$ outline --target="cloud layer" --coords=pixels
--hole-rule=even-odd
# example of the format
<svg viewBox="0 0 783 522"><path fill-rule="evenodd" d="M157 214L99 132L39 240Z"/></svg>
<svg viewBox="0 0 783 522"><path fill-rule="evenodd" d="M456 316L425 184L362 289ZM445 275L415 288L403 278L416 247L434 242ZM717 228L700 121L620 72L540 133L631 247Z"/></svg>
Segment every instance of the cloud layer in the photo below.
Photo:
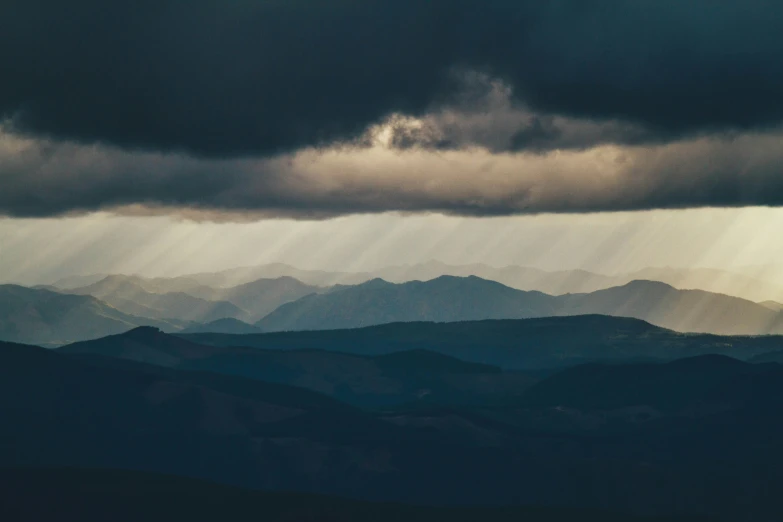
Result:
<svg viewBox="0 0 783 522"><path fill-rule="evenodd" d="M41 216L110 209L128 213L177 213L198 219L254 219L273 216L320 218L352 213L403 212L437 212L462 215L506 215L551 212L578 212L721 206L783 205L783 134L763 133L732 137L697 138L652 146L601 146L580 150L500 154L476 148L435 153L421 149L401 151L378 144L363 148L309 149L270 159L200 159L178 154L136 153L119 149L0 136L0 167L3 189L0 193L0 213L15 216Z"/></svg>
<svg viewBox="0 0 783 522"><path fill-rule="evenodd" d="M237 0L122 0L108 3L95 0L7 0L0 5L0 67L4 72L0 92L0 112L21 130L60 139L158 151L180 151L202 156L267 155L357 138L369 127L396 113L419 117L461 95L461 82L454 79L454 70L475 70L503 80L513 89L515 102L543 115L618 121L641 127L657 139L722 130L744 130L777 125L783 117L783 33L779 30L783 4L774 0L688 0L559 0L545 3L538 0ZM512 148L525 148L524 129Z"/></svg>
<svg viewBox="0 0 783 522"><path fill-rule="evenodd" d="M0 215L45 216L110 209L126 213L177 213L200 219L253 219L270 216L321 218L344 214L395 211L479 215L603 211L712 206L783 205L783 31L783 3L770 0L641 0L634 2L615 0L283 0L219 2L214 0L141 0L104 3L96 0L11 0L0 3Z"/></svg>

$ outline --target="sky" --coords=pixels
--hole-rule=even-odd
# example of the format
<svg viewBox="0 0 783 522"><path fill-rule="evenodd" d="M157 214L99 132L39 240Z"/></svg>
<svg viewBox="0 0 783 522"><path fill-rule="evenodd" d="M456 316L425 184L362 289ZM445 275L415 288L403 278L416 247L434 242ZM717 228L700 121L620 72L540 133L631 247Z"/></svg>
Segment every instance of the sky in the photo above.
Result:
<svg viewBox="0 0 783 522"><path fill-rule="evenodd" d="M604 273L623 273L651 266L710 267L757 275L763 270L752 265L775 265L762 274L768 279L782 281L783 242L773 240L783 227L783 209L749 208L745 209L663 211L477 218L434 215L399 215L389 214L340 217L327 220L263 220L244 223L222 222L199 222L171 216L138 217L118 216L106 213L77 217L20 220L0 218L0 272L2 280L32 284L49 283L67 275L97 273L139 274L152 277L180 275L276 262L287 263L300 268L346 271L368 271L390 265L411 264L437 260L451 264L484 263L499 267L511 264L554 270L581 268Z"/></svg>
<svg viewBox="0 0 783 522"><path fill-rule="evenodd" d="M426 0L148 0L105 2L94 0L10 0L0 3L0 253L0 280L39 281L61 274L106 271L175 274L278 260L304 267L361 269L436 259L452 263L522 264L553 269L578 267L611 272L651 265L736 267L777 262L776 231L780 230L783 178L783 3L771 0L636 0Z"/></svg>

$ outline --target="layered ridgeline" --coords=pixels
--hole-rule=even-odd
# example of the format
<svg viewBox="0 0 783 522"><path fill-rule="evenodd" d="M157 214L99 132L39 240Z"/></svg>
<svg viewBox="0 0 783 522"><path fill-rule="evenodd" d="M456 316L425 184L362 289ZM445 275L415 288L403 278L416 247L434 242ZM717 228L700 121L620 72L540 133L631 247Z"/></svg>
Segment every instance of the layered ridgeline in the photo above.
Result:
<svg viewBox="0 0 783 522"><path fill-rule="evenodd" d="M61 289L53 287L28 288L16 285L0 285L0 340L53 346L120 333L137 326L153 326L168 331L209 331L231 333L250 333L259 330L248 323L260 318L280 305L297 299L320 289L289 278L262 280L232 288L207 288L197 282L180 279L164 279L150 280L133 276L108 276L83 287ZM81 278L69 282L84 282Z"/></svg>
<svg viewBox="0 0 783 522"><path fill-rule="evenodd" d="M735 297L696 290L679 290L663 283L648 281L635 281L622 286L585 294L571 294L559 296L516 290L498 283L471 276L466 278L443 276L432 280L395 284L377 279L357 286L337 287L328 292L310 295L294 302L283 305L256 324L264 331L319 330L362 327L375 324L410 321L429 321L442 322L487 319L544 317L565 315L598 314L638 318L659 326L683 332L706 332L730 335L749 335L783 333L783 313L766 306Z"/></svg>
<svg viewBox="0 0 783 522"><path fill-rule="evenodd" d="M187 476L258 489L311 492L364 499L434 505L537 505L604 510L676 520L675 514L700 514L758 522L777 521L783 502L777 493L783 486L783 424L778 413L783 405L783 366L755 365L713 355L661 363L634 363L616 357L612 365L590 364L549 375L521 374L423 351L396 351L390 356L353 355L310 350L282 351L207 346L147 328L53 351L22 345L0 344L0 414L4 418L0 459L9 467L76 467L127 469ZM550 329L578 335L592 329L606 330L602 337L645 336L662 343L665 331L628 319L576 317L533 320L425 325L440 328L464 327L450 337L480 337L482 325L520 324L532 336L536 329L551 328L541 321L561 322ZM395 339L408 347L422 340L417 330L404 330ZM407 324L376 327L352 332L418 326ZM612 332L602 321L630 324ZM599 322L580 328L577 322L591 319ZM608 353L621 348L616 344L604 350Z"/></svg>
<svg viewBox="0 0 783 522"><path fill-rule="evenodd" d="M225 288L204 286L193 280L185 278L161 279L146 279L135 276L109 276L93 284L67 290L68 293L94 296L125 312L148 317L168 317L182 320L206 323L228 318L252 322L262 318L280 305L321 290L319 287L308 285L289 277L274 279L262 279L233 287Z"/></svg>
<svg viewBox="0 0 783 522"><path fill-rule="evenodd" d="M684 334L661 328L637 319L594 315L551 317L522 320L493 320L447 323L410 322L379 325L356 329L267 333L251 335L202 334L180 335L185 339L198 343L224 347L241 346L275 350L305 350L314 349L366 355L379 355L408 350L428 350L474 362L499 366L508 369L536 369L560 367L591 361L665 360L708 354L719 354L746 359L783 349L783 336L720 336L709 334Z"/></svg>
<svg viewBox="0 0 783 522"><path fill-rule="evenodd" d="M380 355L351 354L340 351L316 350L271 350L237 347L217 347L200 344L144 326L120 335L68 345L58 349L59 353L86 356L104 356L186 370L214 372L307 388L360 407L375 407L408 404L469 405L488 404L516 397L537 379L536 373L506 372L495 366L464 361L447 355L423 349L398 351Z"/></svg>
<svg viewBox="0 0 783 522"><path fill-rule="evenodd" d="M90 295L69 295L42 289L33 289L15 285L0 285L0 340L32 343L45 345L52 344L63 344L83 339L96 338L121 332L142 325L150 325L169 331L179 331L185 323L175 320L163 320L147 317L141 317L122 312Z"/></svg>
<svg viewBox="0 0 783 522"><path fill-rule="evenodd" d="M0 319L0 339L32 343L57 344L122 332L135 325L157 326L167 331L186 329L191 332L253 333L247 321L269 311L254 326L262 331L326 330L361 327L386 323L419 321L450 322L490 319L508 319L597 314L637 318L659 326L682 332L705 332L727 335L761 335L783 333L783 313L771 303L757 303L730 296L695 290L679 290L665 284L651 281L634 281L623 286L582 294L553 295L518 290L481 278L443 276L432 280L396 284L377 279L353 286L314 287L289 278L263 280L228 288L209 288L198 285L188 290L202 297L180 292L154 293L138 282L122 278L106 278L86 288L67 290L79 294L91 292L104 296L107 302L80 295L67 295L41 288L32 290L10 285L0 287L1 304L7 312ZM81 318L77 321L70 319L72 313Z"/></svg>
<svg viewBox="0 0 783 522"><path fill-rule="evenodd" d="M427 281L445 275L463 277L474 276L498 282L516 289L559 295L570 293L586 293L623 285L635 280L649 280L663 282L680 289L697 289L736 296L756 302L783 300L783 288L777 282L723 270L704 268L647 268L633 272L613 275L600 274L584 270L571 270L549 271L531 267L515 266L495 267L484 264L452 265L436 261L424 263L386 267L369 272L340 272L317 270L305 270L281 263L231 269L218 272L195 274L171 278L134 278L143 282L146 289L155 293L170 292L187 292L196 287L227 288L265 279L292 278L311 286L322 287L337 285L354 285L378 278L391 282ZM52 285L62 289L74 289L84 287L103 279L105 275L63 278ZM192 293L197 296L208 298L204 294Z"/></svg>

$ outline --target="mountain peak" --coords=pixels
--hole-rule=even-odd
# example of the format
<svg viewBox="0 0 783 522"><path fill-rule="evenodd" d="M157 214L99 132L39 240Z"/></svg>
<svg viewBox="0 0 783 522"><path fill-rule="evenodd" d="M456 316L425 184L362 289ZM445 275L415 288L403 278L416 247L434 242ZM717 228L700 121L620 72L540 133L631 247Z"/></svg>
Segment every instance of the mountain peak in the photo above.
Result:
<svg viewBox="0 0 783 522"><path fill-rule="evenodd" d="M137 339L147 339L156 337L163 334L162 330L156 327L148 326L141 326L130 330L121 335L125 337Z"/></svg>
<svg viewBox="0 0 783 522"><path fill-rule="evenodd" d="M633 280L627 283L620 288L647 289L671 290L675 290L675 287L663 282L644 279L636 279L638 280Z"/></svg>

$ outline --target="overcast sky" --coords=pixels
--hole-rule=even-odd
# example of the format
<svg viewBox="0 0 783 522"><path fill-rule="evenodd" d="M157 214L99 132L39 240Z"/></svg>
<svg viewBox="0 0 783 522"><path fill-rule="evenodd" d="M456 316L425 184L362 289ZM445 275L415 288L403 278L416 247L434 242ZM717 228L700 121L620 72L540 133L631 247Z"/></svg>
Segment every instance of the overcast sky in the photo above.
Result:
<svg viewBox="0 0 783 522"><path fill-rule="evenodd" d="M174 273L275 260L306 266L365 267L438 258L452 263L473 261L616 270L640 265L721 265L775 262L779 253L773 240L783 199L783 3L771 0L555 0L270 0L148 0L105 2L94 0L10 0L0 3L0 210L0 279L17 279L96 270Z"/></svg>

